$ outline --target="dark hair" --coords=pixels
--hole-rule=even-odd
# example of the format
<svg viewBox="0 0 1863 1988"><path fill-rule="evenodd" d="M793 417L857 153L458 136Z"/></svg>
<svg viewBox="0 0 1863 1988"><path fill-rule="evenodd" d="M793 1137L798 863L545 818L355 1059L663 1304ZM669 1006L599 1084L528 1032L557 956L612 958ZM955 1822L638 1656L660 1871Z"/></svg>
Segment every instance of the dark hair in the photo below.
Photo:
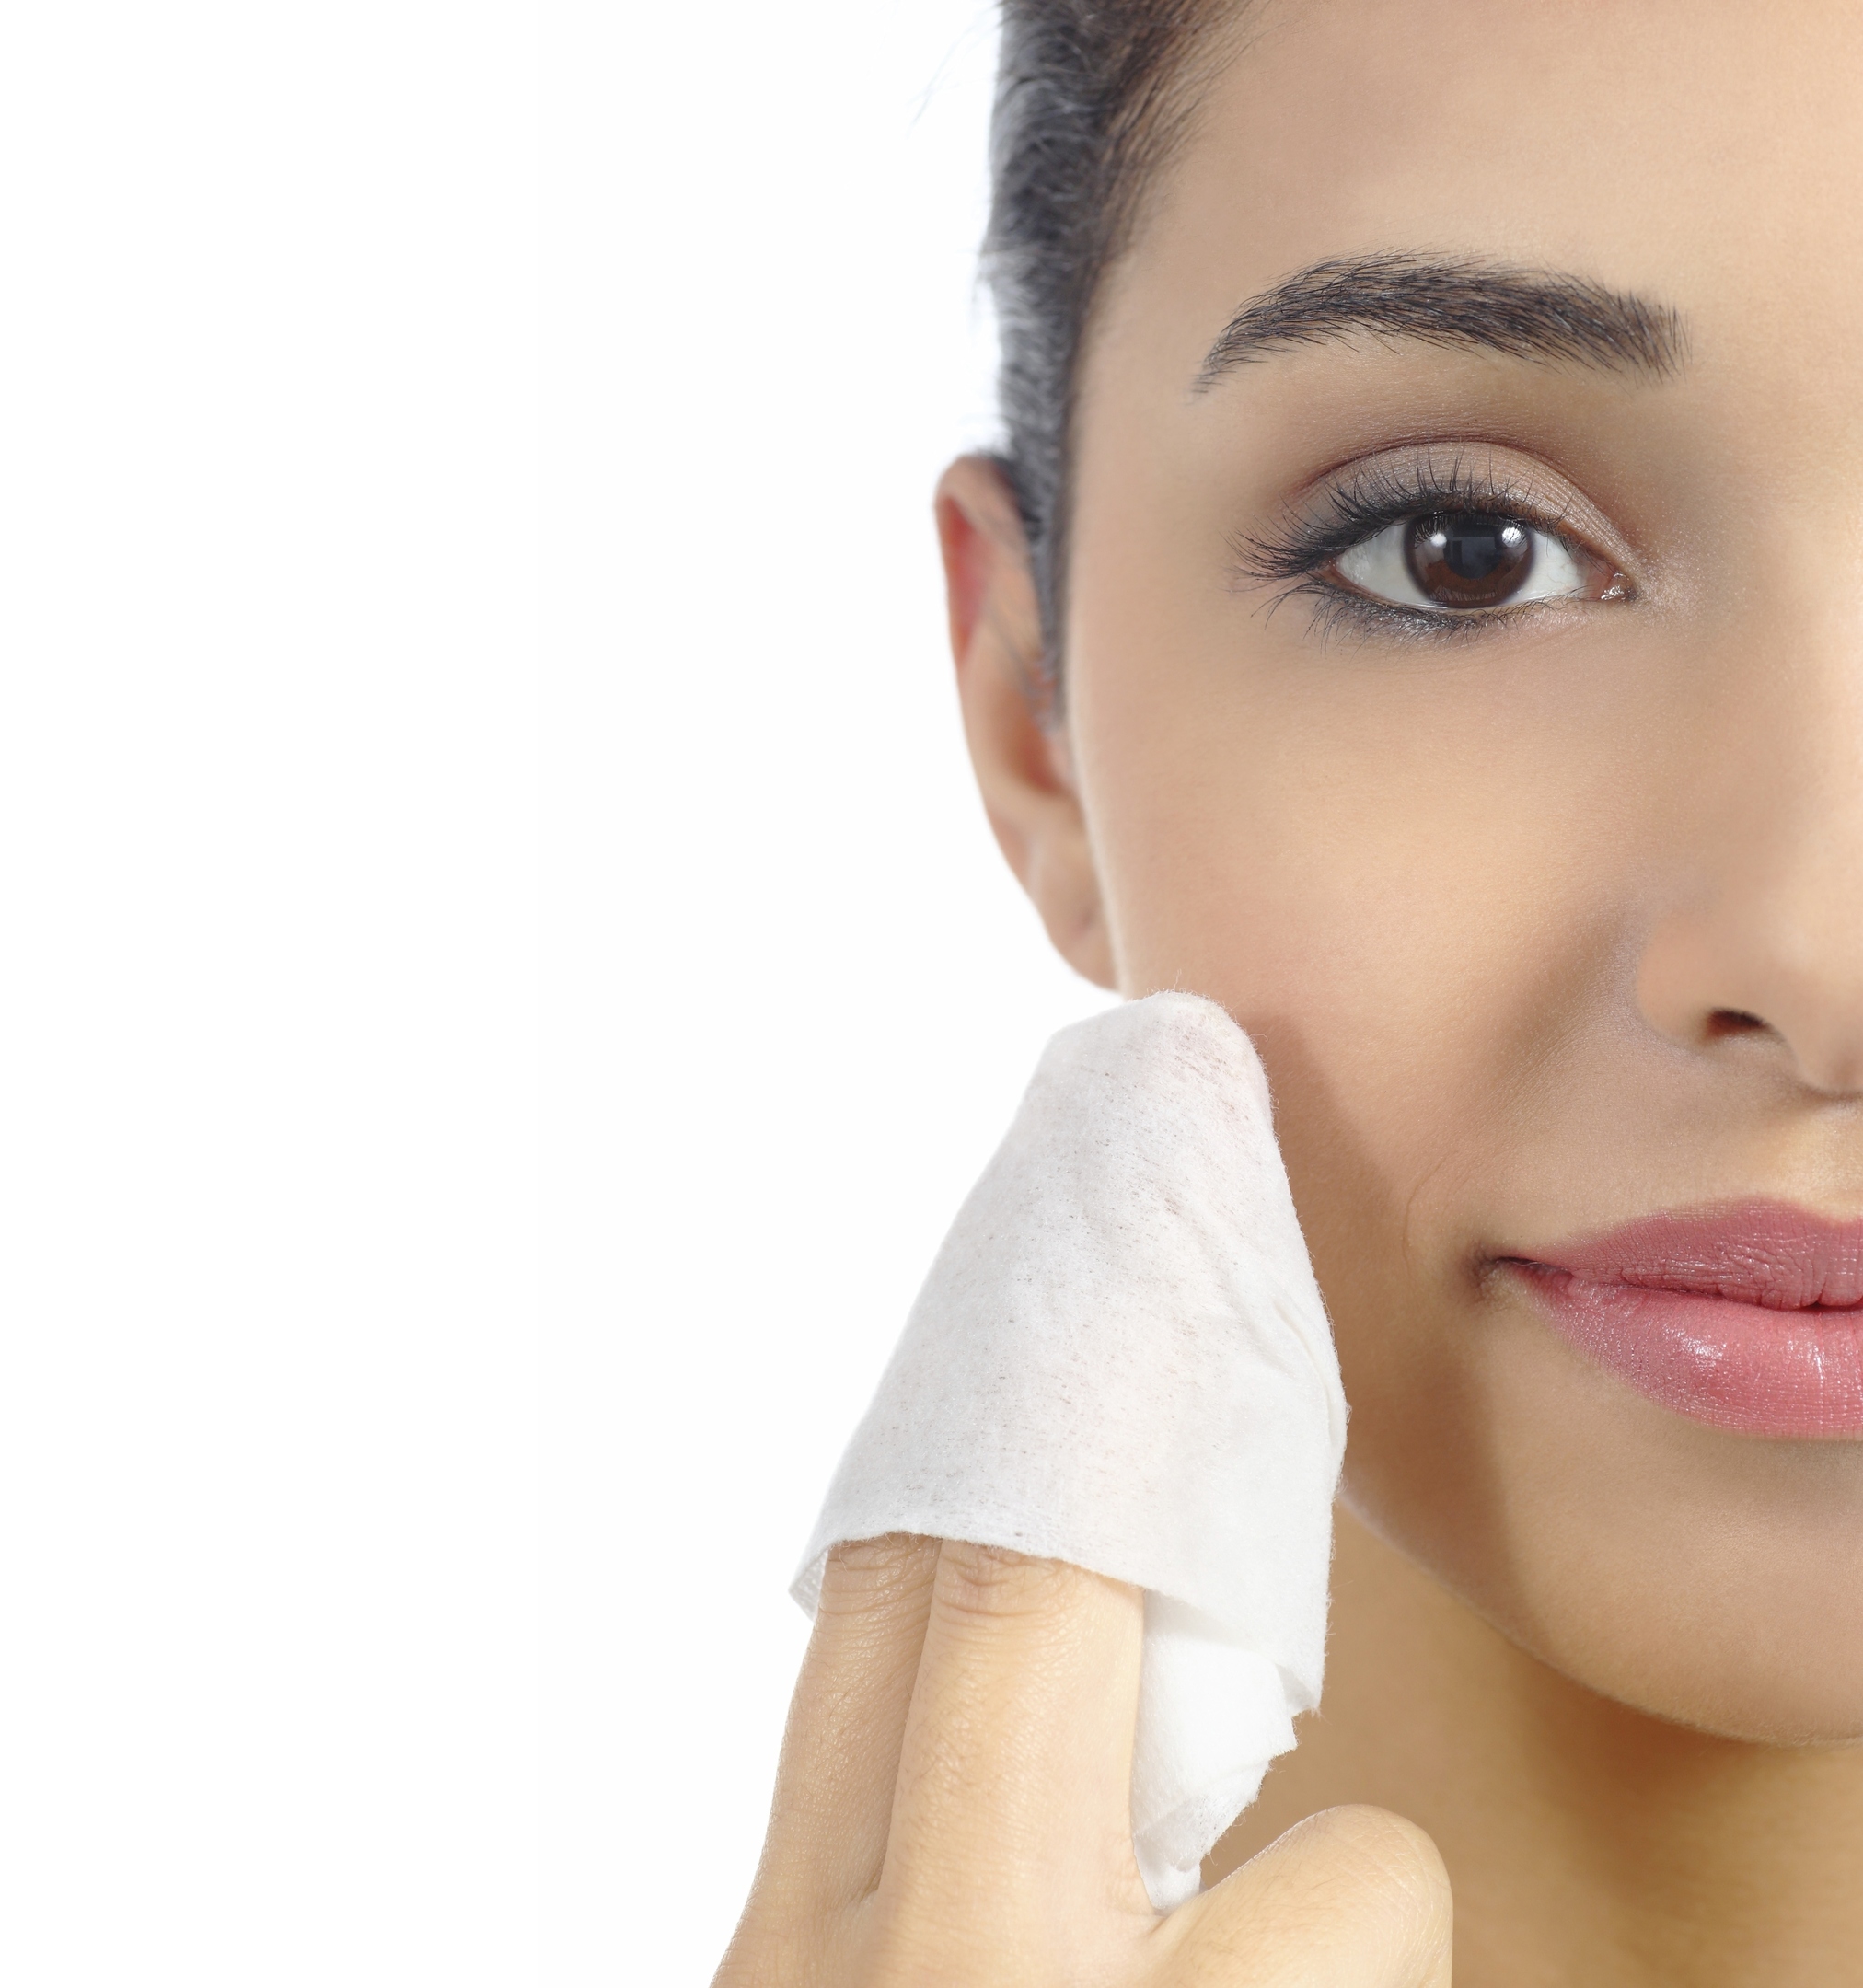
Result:
<svg viewBox="0 0 1863 1988"><path fill-rule="evenodd" d="M1094 306L1107 268L1128 245L1144 193L1182 137L1197 88L1190 58L1211 22L1234 9L1229 0L1002 0L1001 54L991 135L992 202L983 264L995 302L1001 352L999 392L1006 439L999 461L1013 491L1027 535L1045 639L1044 689L1059 688L1067 558L1071 447L1078 368Z"/></svg>

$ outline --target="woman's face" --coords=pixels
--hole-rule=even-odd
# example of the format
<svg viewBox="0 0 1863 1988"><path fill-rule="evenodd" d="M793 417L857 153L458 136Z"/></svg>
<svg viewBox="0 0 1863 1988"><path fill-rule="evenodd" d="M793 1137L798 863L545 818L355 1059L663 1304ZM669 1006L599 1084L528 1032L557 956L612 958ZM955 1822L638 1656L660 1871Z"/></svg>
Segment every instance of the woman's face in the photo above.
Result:
<svg viewBox="0 0 1863 1988"><path fill-rule="evenodd" d="M1369 0L1312 0L1259 13L1106 291L1083 373L1068 614L1066 738L1114 974L1128 994L1180 986L1222 1000L1264 1054L1297 1199L1334 1317L1352 1414L1346 1496L1368 1522L1545 1660L1613 1697L1729 1734L1795 1740L1863 1735L1863 1405L1857 1241L1863 1195L1863 15L1808 0L1784 17L1697 0L1429 12ZM1222 365L1211 349L1252 301ZM1279 290L1321 262L1352 265Z"/></svg>

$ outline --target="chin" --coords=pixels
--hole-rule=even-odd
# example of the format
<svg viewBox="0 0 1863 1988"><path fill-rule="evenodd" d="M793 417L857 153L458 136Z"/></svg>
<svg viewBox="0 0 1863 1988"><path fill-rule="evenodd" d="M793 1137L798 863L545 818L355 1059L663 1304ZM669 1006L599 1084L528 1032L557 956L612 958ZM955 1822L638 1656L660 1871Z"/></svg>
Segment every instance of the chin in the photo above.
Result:
<svg viewBox="0 0 1863 1988"><path fill-rule="evenodd" d="M1546 1328L1528 1298L1507 1292L1449 1331L1341 1332L1353 1417L1344 1496L1356 1515L1518 1646L1588 1692L1664 1720L1737 1741L1805 1748L1863 1741L1863 1441L1776 1439L1730 1430L1680 1415L1625 1385Z"/></svg>

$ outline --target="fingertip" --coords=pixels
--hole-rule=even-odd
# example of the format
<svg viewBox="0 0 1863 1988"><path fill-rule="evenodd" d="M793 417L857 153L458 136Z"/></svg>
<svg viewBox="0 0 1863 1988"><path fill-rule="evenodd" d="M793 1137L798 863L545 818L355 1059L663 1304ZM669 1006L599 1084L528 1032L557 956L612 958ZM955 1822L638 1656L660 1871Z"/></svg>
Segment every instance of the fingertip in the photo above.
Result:
<svg viewBox="0 0 1863 1988"><path fill-rule="evenodd" d="M1323 1810L1295 1825L1183 1912L1183 1936L1207 1953L1255 1956L1263 1981L1307 1980L1317 1964L1333 1970L1326 1978L1386 1984L1386 1988L1448 1988L1452 1949L1452 1896L1444 1861L1429 1833L1406 1818L1373 1806L1353 1804Z"/></svg>
<svg viewBox="0 0 1863 1988"><path fill-rule="evenodd" d="M1336 1854L1357 1871L1368 1916L1382 1925L1381 1943L1392 1957L1392 1981L1424 1988L1449 1988L1454 1913L1450 1878L1441 1853L1429 1834L1411 1820L1378 1807L1356 1805L1325 1812L1327 1835Z"/></svg>
<svg viewBox="0 0 1863 1988"><path fill-rule="evenodd" d="M1372 1805L1349 1804L1321 1811L1296 1828L1309 1832L1371 1901L1382 1906L1409 1944L1422 1948L1448 1936L1452 1910L1452 1896L1447 1869L1437 1845L1427 1832L1405 1816Z"/></svg>

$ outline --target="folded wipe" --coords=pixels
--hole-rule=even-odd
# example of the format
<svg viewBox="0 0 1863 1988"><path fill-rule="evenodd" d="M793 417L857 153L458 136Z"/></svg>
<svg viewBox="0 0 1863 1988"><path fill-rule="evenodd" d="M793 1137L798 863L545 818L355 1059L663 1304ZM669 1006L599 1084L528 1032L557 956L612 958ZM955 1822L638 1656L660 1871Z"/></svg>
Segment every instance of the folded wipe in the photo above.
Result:
<svg viewBox="0 0 1863 1988"><path fill-rule="evenodd" d="M834 1543L900 1531L972 1541L1071 1562L1145 1589L1146 1612L1133 1792L1134 1844L1151 1900L1163 1910L1196 1891L1201 1857L1256 1793L1269 1761L1294 1744L1291 1717L1320 1700L1334 1493L1343 1455L1346 1411L1332 1340L1273 1134L1267 1082L1252 1046L1220 1007L1170 992L1125 1005L1059 1034L1047 1049L1009 1134L959 1213L836 1474L793 1591L811 1611Z"/></svg>

